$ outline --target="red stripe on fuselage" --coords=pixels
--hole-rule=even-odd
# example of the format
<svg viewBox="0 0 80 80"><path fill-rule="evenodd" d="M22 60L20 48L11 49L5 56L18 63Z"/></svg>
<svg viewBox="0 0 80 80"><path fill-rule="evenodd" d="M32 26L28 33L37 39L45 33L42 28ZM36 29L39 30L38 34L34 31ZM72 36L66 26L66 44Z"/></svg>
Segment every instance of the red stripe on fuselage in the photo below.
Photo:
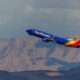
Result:
<svg viewBox="0 0 80 80"><path fill-rule="evenodd" d="M70 45L67 46L71 47L75 47L80 45L80 40L78 40L78 41Z"/></svg>

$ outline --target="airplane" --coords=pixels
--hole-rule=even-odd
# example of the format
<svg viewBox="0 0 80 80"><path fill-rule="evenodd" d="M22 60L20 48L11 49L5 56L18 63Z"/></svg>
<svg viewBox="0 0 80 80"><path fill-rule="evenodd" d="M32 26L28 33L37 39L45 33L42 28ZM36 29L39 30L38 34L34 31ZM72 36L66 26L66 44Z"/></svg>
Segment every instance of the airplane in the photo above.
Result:
<svg viewBox="0 0 80 80"><path fill-rule="evenodd" d="M73 38L69 39L70 38L64 38L56 36L53 35L39 30L35 29L29 29L25 31L30 35L38 37L42 39L42 41L47 42L52 42L62 45L69 47L80 48L80 39Z"/></svg>

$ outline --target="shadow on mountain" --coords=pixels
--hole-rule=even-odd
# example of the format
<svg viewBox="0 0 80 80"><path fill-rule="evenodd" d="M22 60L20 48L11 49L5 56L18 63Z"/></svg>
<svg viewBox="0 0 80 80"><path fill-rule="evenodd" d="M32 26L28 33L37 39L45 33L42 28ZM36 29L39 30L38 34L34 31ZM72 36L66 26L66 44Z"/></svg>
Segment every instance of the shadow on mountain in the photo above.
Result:
<svg viewBox="0 0 80 80"><path fill-rule="evenodd" d="M55 58L48 58L48 62L47 60L46 65L47 66L53 65L57 63L58 64L63 65L65 65L61 67L60 66L59 71L65 70L66 72L66 66L68 71L68 69L74 69L75 66L75 68L79 66L79 63L70 63L65 61L59 60Z"/></svg>
<svg viewBox="0 0 80 80"><path fill-rule="evenodd" d="M47 53L46 58L50 57L48 56L51 55L51 53L55 51L56 47L57 47L55 43L48 42L44 42L40 40L38 40L35 45L36 48L45 48L43 47L47 48Z"/></svg>

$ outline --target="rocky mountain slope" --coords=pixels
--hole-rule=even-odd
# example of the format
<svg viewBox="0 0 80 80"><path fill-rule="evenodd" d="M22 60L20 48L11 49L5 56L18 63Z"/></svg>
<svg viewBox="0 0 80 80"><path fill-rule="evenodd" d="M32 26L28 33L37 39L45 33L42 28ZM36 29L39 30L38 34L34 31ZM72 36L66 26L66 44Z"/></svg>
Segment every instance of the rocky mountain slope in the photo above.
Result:
<svg viewBox="0 0 80 80"><path fill-rule="evenodd" d="M32 70L52 70L54 71L67 70L78 67L79 65L80 67L80 49L78 48L69 48L59 45L58 45L51 43L46 43L35 37L29 36L27 36L23 38L17 38L9 39L5 40L7 39L1 39L0 42L0 70L13 71L17 71Z"/></svg>

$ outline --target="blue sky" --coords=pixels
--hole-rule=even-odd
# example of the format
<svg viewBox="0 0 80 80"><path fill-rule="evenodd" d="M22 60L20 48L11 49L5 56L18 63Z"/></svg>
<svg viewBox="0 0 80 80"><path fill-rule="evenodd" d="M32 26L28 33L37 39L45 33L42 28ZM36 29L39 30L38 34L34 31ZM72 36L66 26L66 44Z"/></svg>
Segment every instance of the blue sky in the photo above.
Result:
<svg viewBox="0 0 80 80"><path fill-rule="evenodd" d="M0 0L0 38L3 39L1 38L6 38L21 37L26 35L25 30L31 28L35 28L49 32L53 34L58 35L64 37L76 37L74 36L80 37L80 0Z"/></svg>

